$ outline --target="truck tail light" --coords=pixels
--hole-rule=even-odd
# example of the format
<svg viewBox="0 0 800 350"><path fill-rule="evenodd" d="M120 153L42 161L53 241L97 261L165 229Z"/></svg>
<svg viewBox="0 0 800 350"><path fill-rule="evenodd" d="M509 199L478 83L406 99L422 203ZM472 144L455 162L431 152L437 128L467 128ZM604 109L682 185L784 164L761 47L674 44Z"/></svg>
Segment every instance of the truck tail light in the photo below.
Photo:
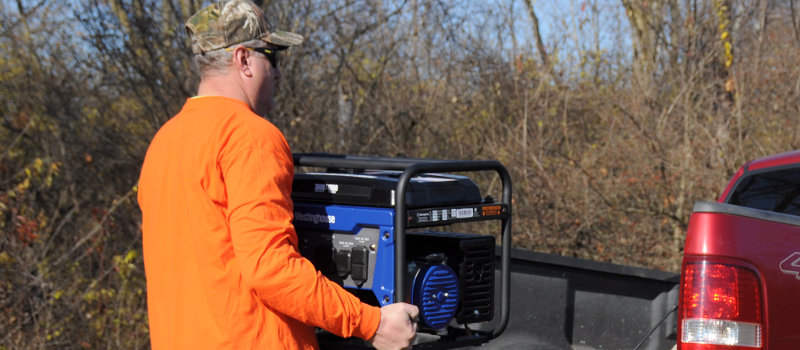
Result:
<svg viewBox="0 0 800 350"><path fill-rule="evenodd" d="M690 261L683 264L679 318L679 348L683 350L706 350L717 349L721 350L750 349L759 349L763 347L762 301L760 284L754 272L748 269L728 264L705 261Z"/></svg>

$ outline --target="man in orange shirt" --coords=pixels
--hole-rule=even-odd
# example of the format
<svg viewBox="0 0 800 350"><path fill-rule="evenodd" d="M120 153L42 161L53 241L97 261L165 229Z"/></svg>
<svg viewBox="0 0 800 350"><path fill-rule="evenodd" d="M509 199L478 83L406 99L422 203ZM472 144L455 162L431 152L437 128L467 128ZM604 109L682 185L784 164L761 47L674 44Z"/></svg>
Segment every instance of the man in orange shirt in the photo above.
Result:
<svg viewBox="0 0 800 350"><path fill-rule="evenodd" d="M143 217L142 231L152 349L318 349L314 326L344 337L361 337L380 349L408 348L415 337L418 309L412 305L399 303L379 308L366 304L317 272L312 264L297 252L297 238L292 222L291 187L294 169L289 147L282 133L263 117L274 105L273 94L275 83L282 76L276 64L279 51L302 43L303 37L297 34L272 30L261 9L248 0L225 0L216 2L193 15L186 25L201 78L197 96L187 100L182 110L159 130L148 149L141 173L138 198Z"/></svg>

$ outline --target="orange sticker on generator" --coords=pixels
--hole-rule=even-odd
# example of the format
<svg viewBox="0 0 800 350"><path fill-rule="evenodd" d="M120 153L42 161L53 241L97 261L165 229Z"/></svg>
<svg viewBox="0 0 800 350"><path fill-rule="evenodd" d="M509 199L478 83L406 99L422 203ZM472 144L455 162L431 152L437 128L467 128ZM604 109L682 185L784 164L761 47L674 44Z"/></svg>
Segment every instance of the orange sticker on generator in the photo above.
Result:
<svg viewBox="0 0 800 350"><path fill-rule="evenodd" d="M501 211L501 206L485 206L487 207L482 207L482 216L493 216L500 215Z"/></svg>

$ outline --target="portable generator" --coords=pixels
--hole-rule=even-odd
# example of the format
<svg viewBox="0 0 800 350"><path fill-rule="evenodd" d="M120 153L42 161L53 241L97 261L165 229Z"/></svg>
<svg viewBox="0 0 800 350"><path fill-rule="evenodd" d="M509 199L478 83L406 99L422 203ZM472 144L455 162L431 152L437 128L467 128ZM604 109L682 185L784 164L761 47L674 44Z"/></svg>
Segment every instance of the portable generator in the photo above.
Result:
<svg viewBox="0 0 800 350"><path fill-rule="evenodd" d="M511 229L511 182L507 169L498 161L455 161L320 154L294 154L295 167L322 169L296 173L293 184L294 220L301 254L313 262L317 269L368 304L382 306L397 302L413 303L419 308L418 332L430 334L414 348L447 348L484 343L502 333L508 321ZM429 231L431 227L486 220L500 220L501 233L499 318L495 321L495 235L490 235ZM502 198L499 202L488 196L482 196L479 187L469 178L455 172L495 171L502 179ZM328 349L360 347L364 341L341 339L321 331L317 333L321 347ZM493 329L486 329L485 325L494 320Z"/></svg>

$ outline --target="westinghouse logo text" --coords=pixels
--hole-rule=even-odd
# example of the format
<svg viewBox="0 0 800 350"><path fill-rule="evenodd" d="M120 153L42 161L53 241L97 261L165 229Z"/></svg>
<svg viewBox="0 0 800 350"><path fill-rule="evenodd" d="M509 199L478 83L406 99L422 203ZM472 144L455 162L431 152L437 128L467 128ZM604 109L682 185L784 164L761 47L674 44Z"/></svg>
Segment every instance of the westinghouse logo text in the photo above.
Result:
<svg viewBox="0 0 800 350"><path fill-rule="evenodd" d="M295 216L295 220L305 222L317 224L321 223L334 224L337 218L333 215L326 215L315 213L305 213L296 211L294 214Z"/></svg>

